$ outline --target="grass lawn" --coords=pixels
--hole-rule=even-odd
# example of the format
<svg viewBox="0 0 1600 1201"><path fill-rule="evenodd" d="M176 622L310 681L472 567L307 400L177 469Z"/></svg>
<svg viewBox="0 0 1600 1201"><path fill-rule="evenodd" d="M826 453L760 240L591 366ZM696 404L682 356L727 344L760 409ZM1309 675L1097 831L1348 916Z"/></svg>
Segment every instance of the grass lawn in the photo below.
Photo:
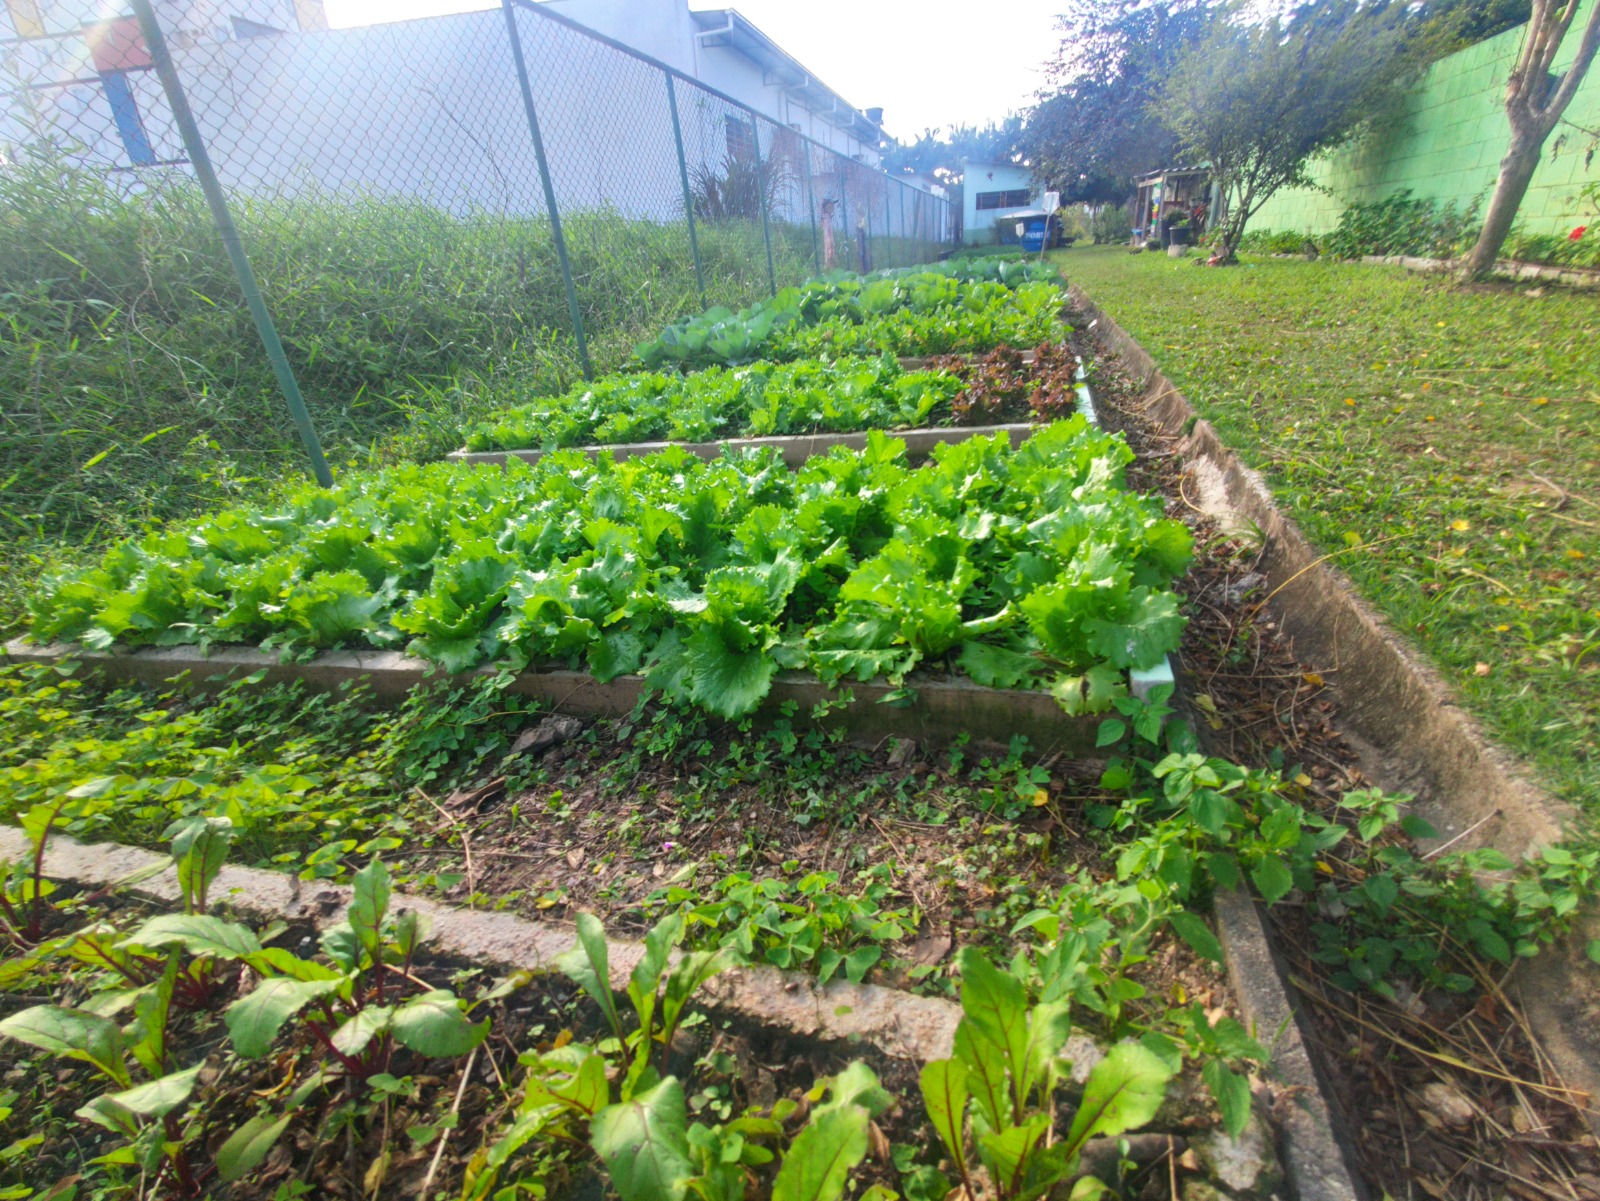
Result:
<svg viewBox="0 0 1600 1201"><path fill-rule="evenodd" d="M1463 289L1397 268L1248 257L1238 269L1218 270L1103 246L1059 253L1061 267L1138 340L1246 461L1264 473L1285 509L1460 689L1466 703L1507 746L1529 759L1549 791L1600 810L1600 294L1499 284Z"/></svg>

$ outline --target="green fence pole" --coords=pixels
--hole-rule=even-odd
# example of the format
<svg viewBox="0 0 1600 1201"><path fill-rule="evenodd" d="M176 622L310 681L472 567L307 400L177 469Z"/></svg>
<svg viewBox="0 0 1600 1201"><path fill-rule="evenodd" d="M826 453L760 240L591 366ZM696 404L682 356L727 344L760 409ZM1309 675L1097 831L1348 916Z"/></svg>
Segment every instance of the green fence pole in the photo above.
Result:
<svg viewBox="0 0 1600 1201"><path fill-rule="evenodd" d="M814 196L811 163L811 152L809 148L804 148L805 158L804 183L807 205L809 211L815 269L820 276L824 269L819 233L817 213Z"/></svg>
<svg viewBox="0 0 1600 1201"><path fill-rule="evenodd" d="M844 159L835 151L831 151L838 162L840 185L840 209L848 251L851 259L859 270L858 251L854 228L851 223L848 196L848 168Z"/></svg>
<svg viewBox="0 0 1600 1201"><path fill-rule="evenodd" d="M755 167L756 184L762 219L762 226L770 288L774 296L777 291L775 276L767 198L764 187L764 174L762 168L757 115L751 113L751 122Z"/></svg>
<svg viewBox="0 0 1600 1201"><path fill-rule="evenodd" d="M702 263L697 237L693 200L687 169L679 112L676 100L674 75L664 70L672 126L675 142L688 227L689 238L702 309L707 303Z"/></svg>
<svg viewBox="0 0 1600 1201"><path fill-rule="evenodd" d="M900 236L902 246L906 248L907 254L911 253L909 240L907 236L905 201L906 187L903 183L899 183ZM906 265L913 265L908 263Z"/></svg>
<svg viewBox="0 0 1600 1201"><path fill-rule="evenodd" d="M552 237L562 275L583 374L586 379L593 379L593 372L566 244L530 84L512 0L502 0L502 7L509 34L510 45L540 176L548 213L552 224Z"/></svg>
<svg viewBox="0 0 1600 1201"><path fill-rule="evenodd" d="M148 0L133 0L133 5L150 57L173 112L190 164L196 173L279 387L284 396L311 463L314 476L322 487L332 487L333 479L303 397L228 208L223 191L169 53L161 29Z"/></svg>

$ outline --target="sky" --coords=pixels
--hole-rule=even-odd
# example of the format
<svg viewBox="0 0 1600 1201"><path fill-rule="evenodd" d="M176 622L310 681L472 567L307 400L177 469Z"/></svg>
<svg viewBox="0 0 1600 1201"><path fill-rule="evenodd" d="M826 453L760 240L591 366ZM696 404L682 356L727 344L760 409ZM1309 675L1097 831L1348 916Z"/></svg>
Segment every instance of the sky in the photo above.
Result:
<svg viewBox="0 0 1600 1201"><path fill-rule="evenodd" d="M731 5L710 0L690 0L690 8L734 7L849 102L859 108L883 106L885 127L902 141L912 141L926 129L998 121L1030 104L1043 79L1039 66L1055 52L1054 18L1057 0L1003 0L985 5L931 4L909 0L739 0ZM344 26L489 7L483 0L325 0L331 24Z"/></svg>

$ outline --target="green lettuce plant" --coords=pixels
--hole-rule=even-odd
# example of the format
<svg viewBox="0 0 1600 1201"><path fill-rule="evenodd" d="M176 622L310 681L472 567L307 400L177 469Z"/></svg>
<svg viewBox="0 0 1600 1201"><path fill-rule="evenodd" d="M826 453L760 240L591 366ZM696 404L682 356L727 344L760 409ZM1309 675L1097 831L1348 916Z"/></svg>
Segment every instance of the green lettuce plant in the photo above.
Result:
<svg viewBox="0 0 1600 1201"><path fill-rule="evenodd" d="M903 443L873 431L861 452L838 448L790 473L773 452L744 451L707 463L677 449L618 463L562 452L492 473L450 463L353 474L334 490L300 488L271 506L231 510L112 547L96 567L49 582L33 603L33 634L42 640L73 639L92 646L250 643L295 654L335 646L404 647L454 673L486 663L583 667L602 680L639 671L668 699L736 719L760 706L780 669L809 670L829 685L881 676L898 689L917 667L958 668L982 685L1050 689L1069 713L1102 712L1127 695L1127 671L1152 666L1176 646L1185 622L1169 583L1188 566L1193 539L1152 500L1125 491L1121 474L1132 456L1123 440L1073 417L1042 428L1015 450L1000 436L941 446L926 465L908 467ZM125 782L107 776L103 788L121 793Z"/></svg>

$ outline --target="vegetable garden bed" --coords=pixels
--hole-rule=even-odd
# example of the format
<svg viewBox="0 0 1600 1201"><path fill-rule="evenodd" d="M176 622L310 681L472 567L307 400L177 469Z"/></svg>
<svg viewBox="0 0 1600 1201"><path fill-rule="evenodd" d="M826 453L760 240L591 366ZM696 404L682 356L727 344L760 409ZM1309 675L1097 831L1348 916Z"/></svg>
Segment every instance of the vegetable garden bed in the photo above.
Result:
<svg viewBox="0 0 1600 1201"><path fill-rule="evenodd" d="M773 298L736 313L721 306L668 327L656 338L636 347L637 362L649 369L673 367L688 370L716 365L733 366L762 359L771 362L881 354L913 356L981 352L1004 346L1032 346L1052 336L1065 302L1054 267L1017 263L1019 270L1005 282L967 279L932 270L900 270L867 277L823 277L801 286L782 289Z"/></svg>
<svg viewBox="0 0 1600 1201"><path fill-rule="evenodd" d="M501 462L508 452L533 463L549 450L579 446L593 453L609 446L617 457L631 457L677 444L704 458L716 457L725 448L778 447L791 467L838 444L863 449L867 430L893 431L906 441L909 454L921 457L939 443L1004 430L1018 443L1032 421L1049 421L1084 410L1081 364L1065 346L1046 342L1027 352L1005 346L975 359L935 358L924 368L909 369L891 359L843 359L830 363L762 364L736 369L711 368L689 375L651 373L613 376L575 387L565 394L503 411L473 427L463 448L448 457L458 461Z"/></svg>
<svg viewBox="0 0 1600 1201"><path fill-rule="evenodd" d="M183 1197L265 1198L303 1195L312 1177L323 1194L356 1198L384 1188L480 1199L517 1180L566 1196L612 1185L636 1201L665 1201L688 1176L725 1174L735 1197L751 1187L788 1197L804 1176L815 1201L838 1201L848 1180L937 1196L950 1186L939 1165L967 1177L965 1068L992 1044L1011 1096L998 1118L1039 1135L1065 1114L1056 1157L1026 1151L1023 1163L1066 1182L1092 1172L1129 1198L1157 1183L1270 1191L1280 1180L1266 1125L1255 1121L1238 1144L1218 1132L1199 1067L1133 1039L1097 1043L1071 1026L1065 1001L1028 1010L1017 975L967 952L961 1005L837 983L825 989L766 970L735 972L727 950L690 949L692 926L679 913L656 924L643 944L612 944L594 920L560 932L494 917L440 913L445 947L430 941L429 907L392 891L388 871L376 861L357 875L353 888L300 905L272 876L224 868L229 827L199 820L173 844L178 884L138 885L159 907L121 895L107 865L70 846L40 855L58 872L76 854L79 867L49 894L50 943L21 943L24 958L70 943L84 953L73 974L0 1021L0 1033L40 1090L22 1173L45 1187L77 1166L105 1187ZM1193 1008L1189 1026L1246 1054L1263 1053L1235 1021ZM765 990L791 1020L750 1021L736 999ZM1029 1068L1012 1057L986 1012L1028 1031ZM862 1025L849 1002L895 1015L846 1040L838 1032ZM1006 1160L980 1144L971 1157L1000 1181ZM104 1012L138 1003L126 1035ZM560 939L562 954L527 959L527 946ZM706 1144L751 1150L723 1160L698 1156ZM82 987L98 989L93 1009L63 1005ZM1216 989L1202 964L1189 978L1196 996ZM1118 1145L1116 1135L1153 1121L1154 1131ZM63 1119L72 1106L90 1129L81 1135ZM146 855L136 874L147 880L162 864ZM238 910L209 899L238 894Z"/></svg>
<svg viewBox="0 0 1600 1201"><path fill-rule="evenodd" d="M680 450L614 465L570 452L487 475L454 463L354 477L335 491L301 490L280 510L238 510L115 548L100 569L60 581L36 602L35 637L78 640L88 646L254 643L295 653L344 644L376 650L403 646L454 674L474 667L585 662L594 681L630 703L642 684L729 718L751 713L770 698L779 670L805 668L822 684L868 687L889 705L919 706L918 676L958 668L982 689L940 688L951 716L971 715L987 689L1025 691L1008 709L1020 720L1049 713L1049 696L1071 715L1103 712L1128 691L1128 672L1160 669L1184 624L1163 586L1189 562L1188 533L1120 485L1128 450L1078 417L1040 430L1015 451L999 436L944 446L924 468L905 467L903 444L873 433L864 452L835 451L791 475L772 454L748 453L707 465ZM527 688L583 688L583 681L534 673ZM363 671L361 657L328 665L338 674Z"/></svg>

